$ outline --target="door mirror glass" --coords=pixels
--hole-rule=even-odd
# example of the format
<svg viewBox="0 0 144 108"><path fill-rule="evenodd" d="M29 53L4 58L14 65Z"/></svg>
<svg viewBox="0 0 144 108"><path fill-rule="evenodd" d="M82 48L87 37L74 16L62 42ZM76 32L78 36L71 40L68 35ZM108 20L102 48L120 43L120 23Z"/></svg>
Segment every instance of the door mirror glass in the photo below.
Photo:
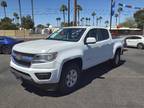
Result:
<svg viewBox="0 0 144 108"><path fill-rule="evenodd" d="M86 44L92 44L96 43L96 38L92 37L88 37L86 40Z"/></svg>

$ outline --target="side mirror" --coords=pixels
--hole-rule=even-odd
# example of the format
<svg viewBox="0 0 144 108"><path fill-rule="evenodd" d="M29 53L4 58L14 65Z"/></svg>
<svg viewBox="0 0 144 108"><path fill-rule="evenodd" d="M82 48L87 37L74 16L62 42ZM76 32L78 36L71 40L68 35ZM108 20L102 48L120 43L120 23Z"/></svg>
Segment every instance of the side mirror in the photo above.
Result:
<svg viewBox="0 0 144 108"><path fill-rule="evenodd" d="M87 37L85 43L88 44L92 44L96 43L96 38L92 37L88 37L88 39Z"/></svg>

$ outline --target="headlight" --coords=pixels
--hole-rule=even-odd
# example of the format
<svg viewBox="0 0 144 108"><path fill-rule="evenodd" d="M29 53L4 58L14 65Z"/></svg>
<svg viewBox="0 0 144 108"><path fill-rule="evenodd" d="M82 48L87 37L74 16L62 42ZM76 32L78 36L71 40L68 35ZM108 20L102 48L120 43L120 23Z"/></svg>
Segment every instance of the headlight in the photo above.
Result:
<svg viewBox="0 0 144 108"><path fill-rule="evenodd" d="M42 54L35 55L32 61L32 63L44 63L50 61L54 61L52 60L56 59L57 55L57 52L53 52L55 53Z"/></svg>

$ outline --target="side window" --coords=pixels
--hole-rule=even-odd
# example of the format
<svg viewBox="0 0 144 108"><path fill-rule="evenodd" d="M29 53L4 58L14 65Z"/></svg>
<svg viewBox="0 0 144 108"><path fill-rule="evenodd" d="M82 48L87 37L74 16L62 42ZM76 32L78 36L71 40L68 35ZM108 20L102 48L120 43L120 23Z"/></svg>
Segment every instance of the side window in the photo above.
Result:
<svg viewBox="0 0 144 108"><path fill-rule="evenodd" d="M104 29L100 30L102 31L103 40L109 39L109 35L108 30Z"/></svg>
<svg viewBox="0 0 144 108"><path fill-rule="evenodd" d="M134 36L133 37L129 37L126 39L142 39L139 37Z"/></svg>
<svg viewBox="0 0 144 108"><path fill-rule="evenodd" d="M87 37L96 37L96 31L97 30L93 29L89 31L87 35Z"/></svg>
<svg viewBox="0 0 144 108"><path fill-rule="evenodd" d="M133 37L133 39L142 39L139 37Z"/></svg>
<svg viewBox="0 0 144 108"><path fill-rule="evenodd" d="M100 41L107 40L109 38L109 34L107 30L105 29L97 29L97 35L98 39L96 40Z"/></svg>

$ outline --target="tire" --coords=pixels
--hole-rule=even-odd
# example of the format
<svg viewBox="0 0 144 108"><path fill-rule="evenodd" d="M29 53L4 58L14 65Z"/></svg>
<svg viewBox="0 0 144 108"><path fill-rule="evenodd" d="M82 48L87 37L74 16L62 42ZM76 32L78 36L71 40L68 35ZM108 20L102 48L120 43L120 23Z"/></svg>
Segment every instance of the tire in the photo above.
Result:
<svg viewBox="0 0 144 108"><path fill-rule="evenodd" d="M116 67L120 65L121 58L121 54L120 50L117 50L113 59L112 60L113 67Z"/></svg>
<svg viewBox="0 0 144 108"><path fill-rule="evenodd" d="M73 92L77 87L78 86L79 78L80 71L81 71L79 67L75 62L75 64L73 63L68 63L66 66L65 64L62 70L62 73L59 85L59 89L57 90L61 91L59 92L65 94Z"/></svg>
<svg viewBox="0 0 144 108"><path fill-rule="evenodd" d="M5 54L11 54L12 46L2 46L2 53Z"/></svg>
<svg viewBox="0 0 144 108"><path fill-rule="evenodd" d="M144 45L141 43L140 42L137 46L138 49L143 49L144 47Z"/></svg>

